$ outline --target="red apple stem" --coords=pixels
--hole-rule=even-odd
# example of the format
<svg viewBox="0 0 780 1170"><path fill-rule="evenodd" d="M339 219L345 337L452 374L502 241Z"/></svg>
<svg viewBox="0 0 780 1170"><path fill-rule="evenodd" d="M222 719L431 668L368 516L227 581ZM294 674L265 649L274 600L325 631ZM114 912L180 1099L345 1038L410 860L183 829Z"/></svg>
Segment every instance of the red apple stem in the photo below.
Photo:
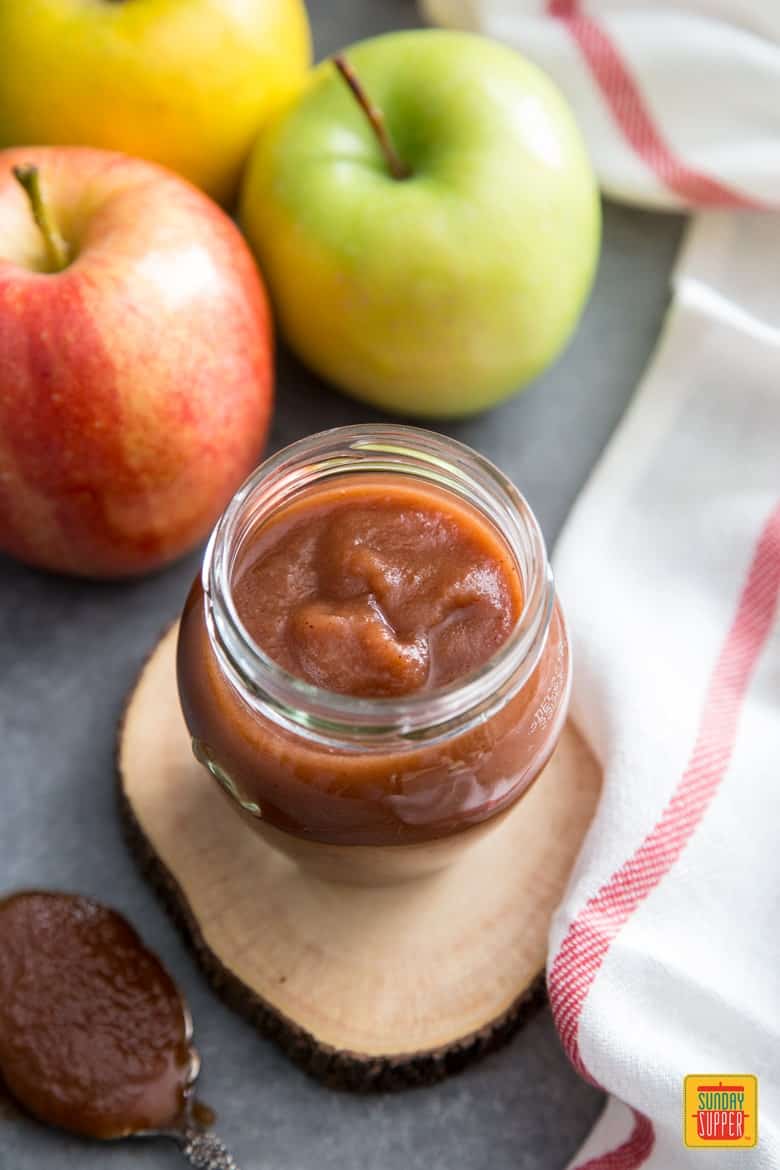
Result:
<svg viewBox="0 0 780 1170"><path fill-rule="evenodd" d="M397 180L402 180L411 177L411 170L398 154L390 138L381 110L372 103L351 65L343 55L333 56L333 62L366 116L378 140L393 178Z"/></svg>
<svg viewBox="0 0 780 1170"><path fill-rule="evenodd" d="M42 194L39 171L36 166L28 164L13 167L13 174L24 190L28 197L33 218L42 235L46 249L50 272L58 272L67 267L69 260L69 246L58 230L50 214Z"/></svg>

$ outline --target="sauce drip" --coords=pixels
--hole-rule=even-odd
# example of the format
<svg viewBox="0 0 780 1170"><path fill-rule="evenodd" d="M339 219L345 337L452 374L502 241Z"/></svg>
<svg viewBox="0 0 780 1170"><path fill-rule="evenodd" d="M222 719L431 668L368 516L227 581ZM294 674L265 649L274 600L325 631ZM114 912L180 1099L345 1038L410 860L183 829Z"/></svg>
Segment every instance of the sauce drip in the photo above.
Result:
<svg viewBox="0 0 780 1170"><path fill-rule="evenodd" d="M24 892L0 900L0 1077L17 1101L43 1122L93 1138L110 1139L145 1130L174 1127L185 1111L188 1092L198 1060L190 1046L190 1020L184 1001L167 971L121 915L86 897L56 893Z"/></svg>
<svg viewBox="0 0 780 1170"><path fill-rule="evenodd" d="M203 1101L197 1099L192 1101L190 1108L190 1117L194 1125L198 1128L204 1130L209 1129L215 1124L217 1117L215 1110Z"/></svg>

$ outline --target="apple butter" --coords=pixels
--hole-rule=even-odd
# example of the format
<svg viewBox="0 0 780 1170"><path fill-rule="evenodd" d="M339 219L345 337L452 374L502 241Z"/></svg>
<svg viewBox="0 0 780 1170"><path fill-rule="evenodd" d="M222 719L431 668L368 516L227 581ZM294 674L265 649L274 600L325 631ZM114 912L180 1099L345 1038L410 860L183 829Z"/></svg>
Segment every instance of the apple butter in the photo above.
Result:
<svg viewBox="0 0 780 1170"><path fill-rule="evenodd" d="M181 618L178 653L179 691L194 750L243 813L296 836L335 844L407 844L447 836L496 814L517 799L544 767L562 730L569 690L569 650L540 531L522 495L491 465L459 444L414 428L367 426L337 430L301 442L268 460L240 490L212 535L201 578L194 583Z"/></svg>
<svg viewBox="0 0 780 1170"><path fill-rule="evenodd" d="M522 586L517 565L499 534L470 508L437 489L404 484L403 480L354 477L306 495L283 509L258 531L236 567L233 594L238 616L254 641L284 669L319 687L356 696L385 697L433 689L458 680L489 660L509 635L522 609Z"/></svg>
<svg viewBox="0 0 780 1170"><path fill-rule="evenodd" d="M171 977L122 916L90 899L61 893L23 892L0 900L0 1078L20 1104L43 1122L89 1137L105 1139L174 1126L184 1113L188 1090L197 1069L197 1058L190 1046L190 1023L187 1009Z"/></svg>

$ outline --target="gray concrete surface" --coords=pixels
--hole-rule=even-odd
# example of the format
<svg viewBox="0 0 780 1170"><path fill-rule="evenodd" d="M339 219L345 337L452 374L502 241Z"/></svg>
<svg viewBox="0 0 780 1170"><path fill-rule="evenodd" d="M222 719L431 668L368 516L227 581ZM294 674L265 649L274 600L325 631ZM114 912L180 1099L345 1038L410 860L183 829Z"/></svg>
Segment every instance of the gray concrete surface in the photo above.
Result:
<svg viewBox="0 0 780 1170"><path fill-rule="evenodd" d="M106 899L127 914L175 973L192 1005L203 1063L202 1094L219 1112L219 1127L244 1170L555 1170L572 1155L601 1108L601 1096L578 1080L559 1047L549 1012L543 1012L506 1048L447 1084L398 1096L362 1098L328 1092L310 1081L216 1000L124 849L117 820L113 778L113 733L125 692L158 632L177 614L199 559L195 553L165 573L131 585L93 585L37 574L0 557L0 737L4 766L0 812L0 891L39 885L78 890ZM574 499L625 407L657 336L668 294L668 275L681 235L681 220L606 206L603 256L594 293L577 336L560 362L521 397L481 418L445 428L499 462L527 493L552 543ZM99 1147L48 1131L0 1107L0 1170L141 1170L182 1165L176 1151L152 1143ZM278 408L271 443L275 447L320 428L378 417L321 386L288 355L280 355ZM311 0L318 57L365 35L416 23L411 0Z"/></svg>

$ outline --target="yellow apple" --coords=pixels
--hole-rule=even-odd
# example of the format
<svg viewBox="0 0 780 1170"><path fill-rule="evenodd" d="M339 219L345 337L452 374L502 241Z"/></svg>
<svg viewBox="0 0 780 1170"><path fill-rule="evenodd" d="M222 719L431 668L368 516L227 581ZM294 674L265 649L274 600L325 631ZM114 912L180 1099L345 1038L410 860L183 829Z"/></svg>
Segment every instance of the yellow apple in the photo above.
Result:
<svg viewBox="0 0 780 1170"><path fill-rule="evenodd" d="M224 203L234 195L243 163L262 123L299 89L311 60L309 25L302 0L0 0L0 147L36 144L82 144L118 150L168 165Z"/></svg>

